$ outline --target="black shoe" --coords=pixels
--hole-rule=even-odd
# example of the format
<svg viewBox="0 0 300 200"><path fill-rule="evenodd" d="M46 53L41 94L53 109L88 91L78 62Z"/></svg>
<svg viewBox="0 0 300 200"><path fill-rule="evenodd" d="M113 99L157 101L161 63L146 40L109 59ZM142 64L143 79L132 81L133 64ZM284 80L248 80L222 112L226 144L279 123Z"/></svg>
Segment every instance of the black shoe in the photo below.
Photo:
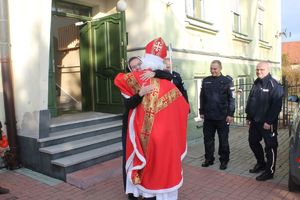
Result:
<svg viewBox="0 0 300 200"><path fill-rule="evenodd" d="M206 160L202 163L202 167L207 167L214 164L214 161L210 160Z"/></svg>
<svg viewBox="0 0 300 200"><path fill-rule="evenodd" d="M136 197L131 193L129 194L128 195L128 200L138 200L138 197Z"/></svg>
<svg viewBox="0 0 300 200"><path fill-rule="evenodd" d="M8 189L1 187L0 188L0 194L5 194L9 193L9 189Z"/></svg>
<svg viewBox="0 0 300 200"><path fill-rule="evenodd" d="M228 162L223 161L222 163L221 161L221 164L219 168L220 170L224 170L228 168L227 167Z"/></svg>
<svg viewBox="0 0 300 200"><path fill-rule="evenodd" d="M257 173L261 171L265 170L265 168L266 164L261 164L257 163L253 168L248 171L251 173Z"/></svg>
<svg viewBox="0 0 300 200"><path fill-rule="evenodd" d="M256 180L259 181L265 181L269 179L273 179L274 174L267 172L263 172L262 174L256 177Z"/></svg>

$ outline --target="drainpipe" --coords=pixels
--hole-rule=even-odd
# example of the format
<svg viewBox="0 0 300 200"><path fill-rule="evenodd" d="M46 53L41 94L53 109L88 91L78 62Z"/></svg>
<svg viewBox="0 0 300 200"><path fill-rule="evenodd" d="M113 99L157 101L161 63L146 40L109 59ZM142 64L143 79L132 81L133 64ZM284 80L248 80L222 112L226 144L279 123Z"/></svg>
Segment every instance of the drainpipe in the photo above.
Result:
<svg viewBox="0 0 300 200"><path fill-rule="evenodd" d="M18 150L17 139L17 133L16 122L14 102L14 96L12 78L11 62L10 53L10 39L8 13L8 0L0 0L0 57L0 61L2 73L3 92L5 112L5 116L6 122L5 122L7 129L7 135L9 144L11 151L14 155L12 157L16 166L11 166L16 168L19 164Z"/></svg>

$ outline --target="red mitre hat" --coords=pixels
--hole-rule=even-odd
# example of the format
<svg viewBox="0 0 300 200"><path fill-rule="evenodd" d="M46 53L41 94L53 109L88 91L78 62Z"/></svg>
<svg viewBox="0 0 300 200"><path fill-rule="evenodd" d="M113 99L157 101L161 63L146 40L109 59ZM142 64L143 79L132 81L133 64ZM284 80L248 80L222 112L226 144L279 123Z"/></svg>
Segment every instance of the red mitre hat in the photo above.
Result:
<svg viewBox="0 0 300 200"><path fill-rule="evenodd" d="M165 43L161 37L158 38L153 40L147 44L145 48L146 50L145 54L152 54L158 56L163 59L167 56L167 47Z"/></svg>

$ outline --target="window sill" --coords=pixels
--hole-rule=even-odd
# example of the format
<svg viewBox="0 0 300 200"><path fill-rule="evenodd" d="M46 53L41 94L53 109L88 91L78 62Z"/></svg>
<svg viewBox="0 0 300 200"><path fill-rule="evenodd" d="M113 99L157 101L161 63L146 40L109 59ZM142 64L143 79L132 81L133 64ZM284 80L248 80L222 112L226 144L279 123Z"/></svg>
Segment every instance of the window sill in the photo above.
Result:
<svg viewBox="0 0 300 200"><path fill-rule="evenodd" d="M240 33L234 31L232 32L233 38L233 40L243 42L248 44L253 40L249 38L248 35Z"/></svg>
<svg viewBox="0 0 300 200"><path fill-rule="evenodd" d="M198 21L198 22L212 26L213 26L213 23L200 19L192 17L187 15L187 18L194 21Z"/></svg>
<svg viewBox="0 0 300 200"><path fill-rule="evenodd" d="M273 47L270 45L269 44L267 41L259 40L259 47L267 49L271 49Z"/></svg>
<svg viewBox="0 0 300 200"><path fill-rule="evenodd" d="M198 19L192 18L188 16L187 15L187 19L185 21L185 27L188 29L190 29L207 33L211 34L216 35L219 31L213 27L213 23L212 23Z"/></svg>

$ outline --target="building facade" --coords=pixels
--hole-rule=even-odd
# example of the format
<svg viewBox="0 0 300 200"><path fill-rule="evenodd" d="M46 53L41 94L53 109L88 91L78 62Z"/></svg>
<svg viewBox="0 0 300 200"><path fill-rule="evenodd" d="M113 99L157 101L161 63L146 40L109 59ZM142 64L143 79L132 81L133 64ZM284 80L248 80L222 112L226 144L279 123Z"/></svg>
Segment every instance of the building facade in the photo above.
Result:
<svg viewBox="0 0 300 200"><path fill-rule="evenodd" d="M232 76L239 89L245 90L244 83L251 83L255 77L255 67L258 62L263 61L271 62L272 68L271 73L277 78L281 79L281 39L278 35L281 29L281 0L274 0L229 0L225 1L211 0L126 0L126 8L125 12L119 12L116 7L118 0L67 0L63 1L55 0L0 0L2 4L7 4L7 9L2 8L0 16L7 16L9 31L4 32L9 39L10 55L15 108L16 122L18 139L22 144L22 160L26 160L31 154L30 149L24 148L39 139L47 136L46 130L50 120L64 113L81 112L88 111L122 113L122 102L118 92L112 83L113 75L125 69L127 58L134 55L143 55L145 45L154 38L162 37L167 44L172 46L172 57L174 70L181 74L187 90L191 107L189 141L196 138L201 134L192 128L197 125L194 119L198 120L199 98L201 82L203 78L210 75L210 61L217 59L223 63L223 74ZM2 98L0 98L0 121L6 121L4 112L5 108ZM241 107L245 102L245 96L241 100ZM1 97L5 92L1 87Z"/></svg>

